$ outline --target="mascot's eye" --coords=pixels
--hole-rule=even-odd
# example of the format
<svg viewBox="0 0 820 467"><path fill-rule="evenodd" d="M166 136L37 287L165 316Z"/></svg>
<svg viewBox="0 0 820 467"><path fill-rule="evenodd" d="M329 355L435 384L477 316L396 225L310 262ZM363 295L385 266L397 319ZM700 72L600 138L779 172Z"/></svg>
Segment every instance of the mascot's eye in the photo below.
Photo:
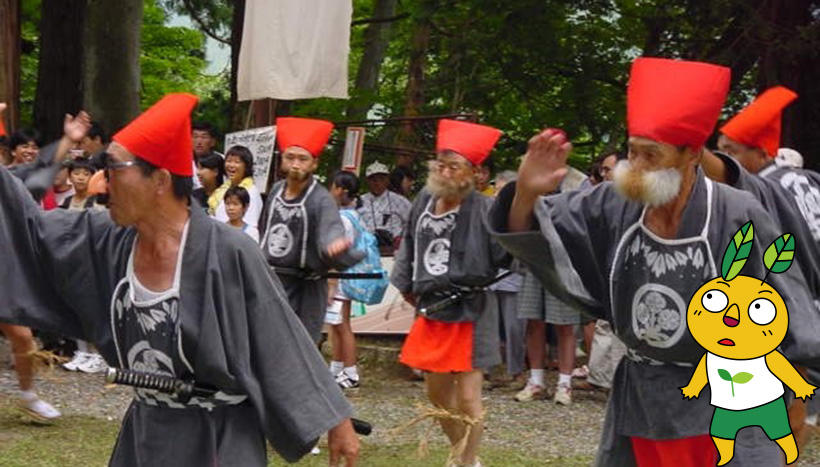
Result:
<svg viewBox="0 0 820 467"><path fill-rule="evenodd" d="M766 325L772 322L776 315L776 306L769 300L765 298L758 298L749 305L748 313L751 320L758 325Z"/></svg>
<svg viewBox="0 0 820 467"><path fill-rule="evenodd" d="M728 296L723 292L716 289L712 289L703 294L702 300L702 304L705 309L710 312L719 312L725 309L728 304Z"/></svg>

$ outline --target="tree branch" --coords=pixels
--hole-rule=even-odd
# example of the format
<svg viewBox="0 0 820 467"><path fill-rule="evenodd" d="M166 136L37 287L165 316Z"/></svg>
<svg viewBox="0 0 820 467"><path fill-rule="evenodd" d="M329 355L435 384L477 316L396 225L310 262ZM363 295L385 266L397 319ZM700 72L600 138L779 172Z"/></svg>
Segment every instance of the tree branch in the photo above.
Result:
<svg viewBox="0 0 820 467"><path fill-rule="evenodd" d="M203 19L198 16L197 10L190 2L190 0L183 0L183 5L191 18L198 26L203 33L222 44L230 46L231 42L229 38L222 37L215 32L207 25Z"/></svg>
<svg viewBox="0 0 820 467"><path fill-rule="evenodd" d="M351 22L351 26L357 26L366 24L379 23L392 22L404 19L410 16L408 12L393 16L382 18L367 18L354 20Z"/></svg>

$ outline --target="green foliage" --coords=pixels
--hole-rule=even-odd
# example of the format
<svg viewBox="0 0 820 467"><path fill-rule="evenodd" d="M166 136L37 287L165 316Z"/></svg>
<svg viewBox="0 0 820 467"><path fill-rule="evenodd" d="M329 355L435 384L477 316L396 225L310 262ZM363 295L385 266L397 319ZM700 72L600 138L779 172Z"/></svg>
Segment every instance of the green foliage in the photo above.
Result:
<svg viewBox="0 0 820 467"><path fill-rule="evenodd" d="M204 57L204 37L202 33L191 28L166 26L167 14L154 0L145 0L142 33L142 51L140 62L142 80L141 107L146 108L155 102L165 94L171 92L187 92L196 93L203 84L199 80L206 65Z"/></svg>
<svg viewBox="0 0 820 467"><path fill-rule="evenodd" d="M730 241L724 253L722 265L722 276L725 280L730 281L739 274L746 262L750 253L753 244L754 230L752 222L750 220L738 230Z"/></svg>
<svg viewBox="0 0 820 467"><path fill-rule="evenodd" d="M769 246L765 251L764 256L764 263L768 271L775 273L782 273L789 269L793 262L795 247L795 240L793 235L786 233L776 239Z"/></svg>
<svg viewBox="0 0 820 467"><path fill-rule="evenodd" d="M22 51L20 59L20 127L31 127L33 123L33 116L34 102L38 77L39 49L39 25L41 13L41 0L21 1L21 35Z"/></svg>

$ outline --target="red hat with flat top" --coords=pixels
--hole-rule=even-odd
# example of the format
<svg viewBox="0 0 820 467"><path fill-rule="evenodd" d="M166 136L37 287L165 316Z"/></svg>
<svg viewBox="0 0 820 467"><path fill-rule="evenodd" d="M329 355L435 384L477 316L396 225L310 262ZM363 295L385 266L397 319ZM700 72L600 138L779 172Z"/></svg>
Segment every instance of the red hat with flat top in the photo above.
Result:
<svg viewBox="0 0 820 467"><path fill-rule="evenodd" d="M166 95L113 136L112 139L140 158L158 167L166 169L171 173L180 176L189 177L193 175L193 157L191 120L190 115L198 101L198 97L191 94L179 93Z"/></svg>
<svg viewBox="0 0 820 467"><path fill-rule="evenodd" d="M780 145L781 131L781 119L783 110L799 96L787 87L777 86L768 89L758 96L755 100L727 122L719 131L725 135L735 141L750 147L763 149L769 157L775 158Z"/></svg>
<svg viewBox="0 0 820 467"><path fill-rule="evenodd" d="M438 125L436 152L451 150L461 155L478 167L489 155L503 132L493 127L463 121L444 119L440 119Z"/></svg>
<svg viewBox="0 0 820 467"><path fill-rule="evenodd" d="M278 145L281 152L292 146L297 146L309 151L314 158L318 158L328 141L334 126L332 122L324 120L292 117L282 117L276 119L276 136Z"/></svg>
<svg viewBox="0 0 820 467"><path fill-rule="evenodd" d="M695 150L701 148L713 131L728 93L731 73L729 68L707 63L668 59L639 57L632 64L627 93L627 116L629 136L645 138L677 146L687 146Z"/></svg>

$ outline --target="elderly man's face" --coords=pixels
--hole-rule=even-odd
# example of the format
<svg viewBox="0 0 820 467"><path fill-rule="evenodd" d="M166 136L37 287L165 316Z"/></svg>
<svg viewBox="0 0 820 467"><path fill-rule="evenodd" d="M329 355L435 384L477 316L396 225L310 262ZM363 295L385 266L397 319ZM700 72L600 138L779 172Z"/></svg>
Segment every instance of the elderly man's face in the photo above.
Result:
<svg viewBox="0 0 820 467"><path fill-rule="evenodd" d="M426 188L435 196L441 198L462 199L475 189L475 170L469 161L457 153L450 151L445 151L438 154L435 160L430 162Z"/></svg>
<svg viewBox="0 0 820 467"><path fill-rule="evenodd" d="M208 153L214 148L216 141L207 130L192 130L192 136L193 148L195 156L199 157Z"/></svg>
<svg viewBox="0 0 820 467"><path fill-rule="evenodd" d="M386 174L374 174L366 178L367 182L369 191L374 195L379 196L386 191L389 184L389 176Z"/></svg>
<svg viewBox="0 0 820 467"><path fill-rule="evenodd" d="M110 215L113 221L119 225L124 226L133 225L147 216L156 215L156 206L157 196L154 176L145 176L140 167L133 165L107 169L109 201L108 206ZM108 149L110 161L115 164L122 162L126 163L135 161L135 156L118 143L112 142Z"/></svg>
<svg viewBox="0 0 820 467"><path fill-rule="evenodd" d="M718 140L718 149L728 154L738 161L745 169L752 173L757 173L763 166L767 164L769 160L765 153L761 149L752 148L733 140L726 136L721 134Z"/></svg>
<svg viewBox="0 0 820 467"><path fill-rule="evenodd" d="M686 157L687 151L682 151L672 145L638 137L629 137L629 153L628 160L618 162L613 172L613 179L616 189L626 198L646 204L651 207L664 205L671 201L679 194L683 177L683 171L689 169L692 163L691 157Z"/></svg>

